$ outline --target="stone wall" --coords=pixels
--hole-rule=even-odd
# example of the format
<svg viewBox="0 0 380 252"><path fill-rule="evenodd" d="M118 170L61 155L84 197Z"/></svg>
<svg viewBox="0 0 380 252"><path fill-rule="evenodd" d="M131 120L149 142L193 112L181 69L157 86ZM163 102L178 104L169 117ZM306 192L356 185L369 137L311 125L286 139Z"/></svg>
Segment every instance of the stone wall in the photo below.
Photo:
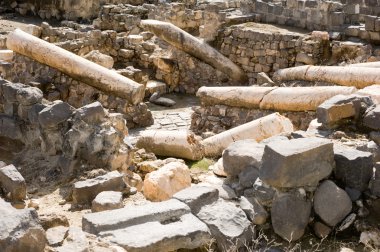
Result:
<svg viewBox="0 0 380 252"><path fill-rule="evenodd" d="M220 133L224 131L273 113L277 111L270 110L252 109L222 105L214 105L210 106L203 106L195 108L191 119L191 130L198 134L206 132ZM286 112L279 112L291 120L296 130L306 130L310 124L311 120L315 119L316 113L311 111L299 112Z"/></svg>
<svg viewBox="0 0 380 252"><path fill-rule="evenodd" d="M329 55L329 42L325 41L320 38L314 38L303 33L289 31L288 29L278 27L270 25L265 25L254 23L246 23L238 25L232 26L225 29L220 35L221 52L227 57L240 66L247 74L251 84L256 84L257 73L264 72L271 76L276 70L304 64L321 64L323 60L327 60Z"/></svg>
<svg viewBox="0 0 380 252"><path fill-rule="evenodd" d="M33 164L29 170L33 171L36 162L33 158L37 158L39 164L42 165L46 162L52 162L50 167L54 167L65 175L70 175L82 166L87 166L93 168L127 169L129 160L129 151L123 140L127 130L123 116L118 113L110 113L104 109L100 103L96 102L76 109L68 104L59 100L49 102L43 99L43 93L39 88L17 83L13 83L0 79L0 138L8 139L16 144L18 143L24 146L17 158L18 162ZM49 170L54 173L54 168ZM39 156L43 156L42 161Z"/></svg>

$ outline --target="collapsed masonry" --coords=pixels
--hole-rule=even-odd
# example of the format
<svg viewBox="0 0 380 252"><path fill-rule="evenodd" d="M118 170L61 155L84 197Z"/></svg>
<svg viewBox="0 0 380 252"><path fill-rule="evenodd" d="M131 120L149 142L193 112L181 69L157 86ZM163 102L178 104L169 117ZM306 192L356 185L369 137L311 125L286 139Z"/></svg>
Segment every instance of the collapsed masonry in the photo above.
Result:
<svg viewBox="0 0 380 252"><path fill-rule="evenodd" d="M379 105L379 80L377 72L380 50L375 46L379 38L378 14L373 1L334 2L286 0L278 2L246 1L149 3L140 1L115 1L101 6L91 1L77 1L72 6L30 1L9 3L6 8L22 13L32 12L44 18L91 19L98 15L91 25L64 20L61 27L53 27L46 23L25 28L28 34L18 30L0 39L0 55L0 73L6 80L0 79L0 140L5 162L0 162L0 185L3 197L14 206L0 200L0 212L5 216L0 225L0 250L41 251L45 248L58 251L94 251L101 249L108 251L166 251L215 247L221 251L237 249L270 249L270 245L257 240L263 230L271 230L285 241L302 241L309 232L321 239L347 233L367 246L380 247L378 223L366 223L378 212L380 144ZM152 125L154 111L150 111L142 99L155 97L167 92L197 94L202 104L192 113L191 131L163 130L142 131L135 145L128 135L128 128ZM80 215L81 225L60 216L43 216L38 203L39 195L30 191L31 184L42 187L58 179L71 189L63 201L51 203ZM184 160L200 160L206 157L218 158L217 162L201 175L194 175ZM285 24L289 26L330 31L307 33L301 30L261 23ZM139 206L132 205L133 195L140 195ZM343 40L354 37L366 40L353 42ZM89 208L93 211L84 215L80 210ZM26 203L37 210L23 209Z"/></svg>

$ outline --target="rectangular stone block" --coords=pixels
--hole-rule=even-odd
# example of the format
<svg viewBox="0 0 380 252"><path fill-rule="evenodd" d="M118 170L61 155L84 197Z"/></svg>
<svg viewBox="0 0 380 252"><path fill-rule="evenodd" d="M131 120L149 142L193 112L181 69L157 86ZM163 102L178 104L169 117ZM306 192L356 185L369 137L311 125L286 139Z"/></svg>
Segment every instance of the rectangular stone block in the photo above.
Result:
<svg viewBox="0 0 380 252"><path fill-rule="evenodd" d="M82 229L87 232L94 234L107 231L126 228L130 226L142 224L146 222L164 222L176 218L185 214L190 213L190 209L186 204L174 199L161 202L150 203L138 206L130 206L120 209L87 214L83 216L82 223Z"/></svg>
<svg viewBox="0 0 380 252"><path fill-rule="evenodd" d="M334 166L334 162L333 143L326 139L312 138L301 138L299 139L293 139L289 141L285 141L280 144L276 143L270 143L265 147L260 174L260 179L266 183L274 187L285 188L307 186L316 186L320 180L329 176Z"/></svg>
<svg viewBox="0 0 380 252"><path fill-rule="evenodd" d="M334 158L336 163L336 167L334 171L336 178L340 180L348 187L362 191L367 190L369 182L373 174L373 156L370 152L366 152L360 151L346 146L338 145L334 145Z"/></svg>
<svg viewBox="0 0 380 252"><path fill-rule="evenodd" d="M141 224L132 226L122 229L114 230L100 233L101 237L105 238L131 252L140 252L153 251L157 252L176 251L179 249L195 249L208 244L211 240L210 232L207 225L191 214L185 214L174 221L170 221L167 223L157 221L153 222L148 222Z"/></svg>
<svg viewBox="0 0 380 252"><path fill-rule="evenodd" d="M9 193L9 198L13 201L22 201L26 199L26 184L25 180L21 174L19 172L14 165L10 165L0 168L0 182L1 188L5 191L6 195Z"/></svg>
<svg viewBox="0 0 380 252"><path fill-rule="evenodd" d="M73 202L77 204L90 204L95 197L102 191L121 191L125 189L125 184L123 180L123 176L117 171L113 171L101 176L95 178L77 182L74 184L72 196L73 198Z"/></svg>

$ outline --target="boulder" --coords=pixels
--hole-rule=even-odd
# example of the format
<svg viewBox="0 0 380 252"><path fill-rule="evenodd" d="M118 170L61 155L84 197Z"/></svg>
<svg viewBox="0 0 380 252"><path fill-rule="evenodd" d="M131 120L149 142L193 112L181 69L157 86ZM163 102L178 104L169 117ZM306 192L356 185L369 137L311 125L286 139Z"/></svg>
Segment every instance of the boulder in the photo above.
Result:
<svg viewBox="0 0 380 252"><path fill-rule="evenodd" d="M58 252L73 252L71 251L80 252L88 252L89 242L86 236L86 235L80 228L76 227L70 227L67 232L67 236L63 243L61 247L57 247L56 250Z"/></svg>
<svg viewBox="0 0 380 252"><path fill-rule="evenodd" d="M368 108L363 118L363 125L368 128L379 131L380 129L380 105L378 105L376 106Z"/></svg>
<svg viewBox="0 0 380 252"><path fill-rule="evenodd" d="M369 152L365 152L341 145L335 144L334 147L334 157L336 165L334 172L337 179L342 181L346 186L361 191L367 190L369 182L373 174L373 155Z"/></svg>
<svg viewBox="0 0 380 252"><path fill-rule="evenodd" d="M150 173L145 176L143 191L146 198L152 201L161 201L166 200L170 198L176 193L185 188L190 187L191 183L191 179L190 172L189 168L184 163L178 162L172 162L165 165L158 170Z"/></svg>
<svg viewBox="0 0 380 252"><path fill-rule="evenodd" d="M333 143L328 140L312 137L314 138L307 138L293 139L288 141L284 141L280 144L273 142L265 146L262 162L262 166L260 170L260 179L271 186L288 188L306 186L316 186L321 179L329 176L334 166L334 160Z"/></svg>
<svg viewBox="0 0 380 252"><path fill-rule="evenodd" d="M254 198L253 197L249 198L242 196L239 201L240 207L246 214L248 218L253 224L257 225L261 225L266 223L268 217L268 213L262 205Z"/></svg>
<svg viewBox="0 0 380 252"><path fill-rule="evenodd" d="M214 202L218 200L219 193L217 189L210 187L196 185L187 188L176 193L173 197L174 198L186 204L190 207L192 213L194 214L198 213L201 208L206 205L212 204Z"/></svg>
<svg viewBox="0 0 380 252"><path fill-rule="evenodd" d="M196 216L205 223L206 223L210 230L212 235L216 240L218 247L221 251L227 251L234 246L238 249L243 246L249 244L252 240L253 235L253 231L249 221L244 211L237 207L233 203L222 200L219 200L211 205L204 206Z"/></svg>
<svg viewBox="0 0 380 252"><path fill-rule="evenodd" d="M98 194L92 202L92 209L91 207L92 212L97 212L115 209L122 208L123 206L123 197L121 192L111 191L103 191Z"/></svg>
<svg viewBox="0 0 380 252"><path fill-rule="evenodd" d="M25 180L21 174L18 171L15 166L11 165L9 165L1 168L0 169L0 185L6 194L9 194L9 198L13 201L22 201L26 199L26 184Z"/></svg>
<svg viewBox="0 0 380 252"><path fill-rule="evenodd" d="M323 239L325 238L331 233L332 229L328 226L320 222L315 222L313 225L313 229L315 234L318 238Z"/></svg>
<svg viewBox="0 0 380 252"><path fill-rule="evenodd" d="M60 101L54 101L53 104L41 110L38 115L38 120L42 128L50 128L58 126L58 124L63 122L70 118L74 110L72 106L67 103Z"/></svg>
<svg viewBox="0 0 380 252"><path fill-rule="evenodd" d="M335 185L335 183L330 180L327 180L320 184L320 185L317 189L314 196L314 211L326 224L330 226L334 226L343 220L350 212L352 208L352 203L350 198L346 192L342 189Z"/></svg>
<svg viewBox="0 0 380 252"><path fill-rule="evenodd" d="M0 251L17 251L40 252L44 251L45 245L46 243L45 232L39 223L38 218L37 212L33 209L21 209L19 210L14 208L8 203L4 201L0 197Z"/></svg>
<svg viewBox="0 0 380 252"><path fill-rule="evenodd" d="M110 69L113 67L114 63L114 61L112 57L108 55L101 53L97 50L94 50L83 56L84 58L93 62L106 68Z"/></svg>
<svg viewBox="0 0 380 252"><path fill-rule="evenodd" d="M311 202L295 194L288 193L284 193L276 196L273 202L271 210L271 215L272 225L275 232L277 234L287 241L295 241L299 239L303 236L305 229L309 221L311 210Z"/></svg>
<svg viewBox="0 0 380 252"><path fill-rule="evenodd" d="M69 228L64 226L59 226L48 229L46 232L46 237L48 245L53 247L60 246L61 246L68 233Z"/></svg>
<svg viewBox="0 0 380 252"><path fill-rule="evenodd" d="M100 103L101 102L96 101L96 102L89 104L77 109L74 114L74 118L82 120L89 124L92 124L101 122L102 120L106 115L106 113L103 107Z"/></svg>
<svg viewBox="0 0 380 252"><path fill-rule="evenodd" d="M177 104L176 103L174 100L168 98L162 97L158 97L160 98L150 100L150 102L154 103L154 104L167 107L171 107Z"/></svg>
<svg viewBox="0 0 380 252"><path fill-rule="evenodd" d="M231 177L235 177L239 175L242 171L250 167L254 167L257 171L260 166L264 151L264 145L258 143L254 140L249 139L247 140L242 140L235 142L231 144L224 150L222 155L223 159L223 164L224 170L227 175Z"/></svg>
<svg viewBox="0 0 380 252"><path fill-rule="evenodd" d="M79 204L90 204L99 193L103 191L123 191L126 186L123 180L123 176L117 171L113 171L101 176L83 181L79 181L74 184L73 189L72 195L74 203Z"/></svg>
<svg viewBox="0 0 380 252"><path fill-rule="evenodd" d="M69 223L67 217L63 215L61 215L54 213L49 213L45 214L40 214L39 216L40 222L42 226L45 230L55 227L59 226L63 226L68 227L69 225Z"/></svg>
<svg viewBox="0 0 380 252"><path fill-rule="evenodd" d="M225 171L224 172L223 158L219 158L217 162L211 166L210 165L209 170L212 170L215 175L223 177L227 177L227 175Z"/></svg>
<svg viewBox="0 0 380 252"><path fill-rule="evenodd" d="M43 94L41 90L35 87L27 87L20 89L17 91L16 98L17 100L20 104L28 106L33 105L37 103L41 103L43 96Z"/></svg>

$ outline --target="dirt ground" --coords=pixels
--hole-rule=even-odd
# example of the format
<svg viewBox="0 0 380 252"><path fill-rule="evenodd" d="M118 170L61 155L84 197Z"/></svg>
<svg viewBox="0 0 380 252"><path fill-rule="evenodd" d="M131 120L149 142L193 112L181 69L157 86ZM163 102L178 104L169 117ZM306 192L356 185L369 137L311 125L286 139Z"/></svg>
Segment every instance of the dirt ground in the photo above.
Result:
<svg viewBox="0 0 380 252"><path fill-rule="evenodd" d="M0 34L4 34L14 30L14 29L19 28L21 29L29 24L39 25L43 22L46 21L39 18L40 17L23 16L13 13L0 13ZM53 25L58 24L58 21L53 21L53 22L49 20L49 24Z"/></svg>

